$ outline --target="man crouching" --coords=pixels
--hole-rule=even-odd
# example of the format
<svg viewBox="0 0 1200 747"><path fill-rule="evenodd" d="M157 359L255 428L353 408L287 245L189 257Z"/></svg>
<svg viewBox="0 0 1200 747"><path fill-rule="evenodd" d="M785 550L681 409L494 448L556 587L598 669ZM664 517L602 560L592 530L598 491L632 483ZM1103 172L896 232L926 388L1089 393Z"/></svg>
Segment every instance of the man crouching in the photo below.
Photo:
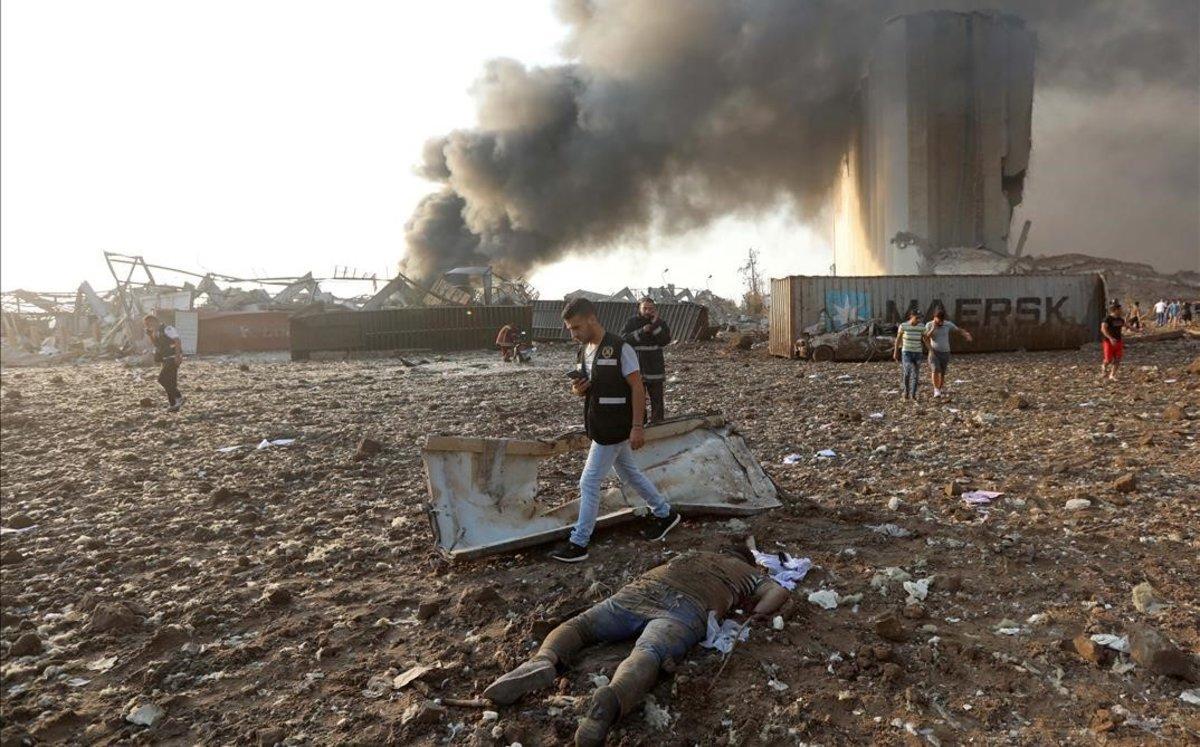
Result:
<svg viewBox="0 0 1200 747"><path fill-rule="evenodd" d="M586 715L580 719L574 740L577 746L602 745L613 723L636 708L657 680L660 668L667 659L680 659L705 636L709 609L723 620L734 608L752 608L751 619L762 619L778 611L789 598L789 593L754 564L754 557L745 545L734 545L717 552L690 552L648 571L607 599L552 630L532 659L485 688L484 696L499 704L512 704L524 694L553 685L559 668L586 645L638 637L631 652L618 667L610 684L595 691Z"/></svg>

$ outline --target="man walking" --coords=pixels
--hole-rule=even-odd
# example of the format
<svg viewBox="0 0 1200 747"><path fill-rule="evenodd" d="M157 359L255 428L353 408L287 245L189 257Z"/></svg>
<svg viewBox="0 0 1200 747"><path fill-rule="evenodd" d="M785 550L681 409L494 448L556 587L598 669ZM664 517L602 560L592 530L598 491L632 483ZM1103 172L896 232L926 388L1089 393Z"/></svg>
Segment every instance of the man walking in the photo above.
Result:
<svg viewBox="0 0 1200 747"><path fill-rule="evenodd" d="M925 328L921 323L921 314L915 307L908 311L907 321L899 325L894 350L894 360L901 361L903 399L916 401L920 375L920 366L923 355L923 340Z"/></svg>
<svg viewBox="0 0 1200 747"><path fill-rule="evenodd" d="M162 363L157 381L164 389L168 399L168 410L172 412L178 411L183 404L184 398L178 388L178 370L183 356L180 336L174 327L160 322L154 314L147 314L144 318L144 330L154 346L154 361Z"/></svg>
<svg viewBox="0 0 1200 747"><path fill-rule="evenodd" d="M659 317L657 308L653 299L647 296L640 299L639 314L631 318L625 325L622 335L624 341L632 346L636 352L643 380L650 403L650 423L658 422L664 419L664 397L665 367L663 349L671 340L670 329L666 322Z"/></svg>
<svg viewBox="0 0 1200 747"><path fill-rule="evenodd" d="M945 376L950 360L950 333L957 330L965 337L968 342L973 341L973 337L969 332L946 319L945 310L939 307L935 312L932 320L925 325L923 339L928 343L930 351L929 356L931 367L931 376L935 398L943 396Z"/></svg>
<svg viewBox="0 0 1200 747"><path fill-rule="evenodd" d="M1156 317L1156 326L1161 327L1165 325L1166 321L1166 315L1167 305L1165 300L1161 299L1155 303L1154 310Z"/></svg>
<svg viewBox="0 0 1200 747"><path fill-rule="evenodd" d="M638 467L631 453L644 445L645 391L636 354L630 345L600 325L593 304L585 298L577 298L568 303L561 316L574 341L580 343L571 391L584 399L584 421L586 431L592 442L580 482L580 501L578 519L569 539L551 553L551 558L564 562L580 562L588 557L588 545L599 513L601 480L614 468L623 483L632 486L651 509L644 532L647 540L661 539L682 520Z"/></svg>
<svg viewBox="0 0 1200 747"><path fill-rule="evenodd" d="M1110 306L1109 315L1105 317L1101 325L1103 357L1101 376L1102 380L1105 376L1112 381L1117 381L1117 372L1122 359L1124 346L1122 334L1125 321L1123 317L1122 308L1119 302L1113 301Z"/></svg>
<svg viewBox="0 0 1200 747"><path fill-rule="evenodd" d="M498 333L496 340L496 344L500 349L503 362L509 362L513 360L516 354L519 329L516 324L509 323L502 326Z"/></svg>
<svg viewBox="0 0 1200 747"><path fill-rule="evenodd" d="M657 681L659 671L668 660L679 660L706 635L708 610L721 620L737 607L751 611L750 620L764 620L779 610L789 600L789 592L757 568L748 547L735 545L718 552L690 552L641 575L611 597L551 630L532 659L499 678L484 690L484 696L501 705L511 704L527 693L552 686L557 676L557 667L565 666L571 657L586 646L638 637L631 652L619 665L610 683L595 690L586 714L579 721L575 737L575 746L602 746L615 721L634 710Z"/></svg>

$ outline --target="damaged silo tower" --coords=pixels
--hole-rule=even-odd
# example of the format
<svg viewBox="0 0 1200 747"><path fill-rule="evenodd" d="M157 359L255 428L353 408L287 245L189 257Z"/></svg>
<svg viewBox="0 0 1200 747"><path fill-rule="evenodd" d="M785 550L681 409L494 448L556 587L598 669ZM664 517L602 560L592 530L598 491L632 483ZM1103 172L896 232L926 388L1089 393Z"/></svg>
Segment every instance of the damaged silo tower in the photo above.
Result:
<svg viewBox="0 0 1200 747"><path fill-rule="evenodd" d="M844 160L836 206L835 259L838 275L986 272L1000 270L1008 264L1012 210L1020 202L1029 159L1035 39L1020 18L1000 13L935 11L893 18L884 26L861 86L859 130Z"/></svg>

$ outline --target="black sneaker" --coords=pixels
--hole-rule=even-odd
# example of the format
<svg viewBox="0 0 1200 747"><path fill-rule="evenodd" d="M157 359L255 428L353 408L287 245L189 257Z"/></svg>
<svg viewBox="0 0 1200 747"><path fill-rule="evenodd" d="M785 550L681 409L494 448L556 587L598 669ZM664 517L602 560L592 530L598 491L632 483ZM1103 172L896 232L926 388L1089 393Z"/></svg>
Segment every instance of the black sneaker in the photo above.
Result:
<svg viewBox="0 0 1200 747"><path fill-rule="evenodd" d="M569 541L564 541L550 553L550 558L561 562L570 563L574 563L583 561L587 559L589 555L586 547L581 547Z"/></svg>
<svg viewBox="0 0 1200 747"><path fill-rule="evenodd" d="M681 516L676 510L672 509L667 517L659 518L652 514L648 517L644 532L645 539L649 541L662 540L681 520Z"/></svg>

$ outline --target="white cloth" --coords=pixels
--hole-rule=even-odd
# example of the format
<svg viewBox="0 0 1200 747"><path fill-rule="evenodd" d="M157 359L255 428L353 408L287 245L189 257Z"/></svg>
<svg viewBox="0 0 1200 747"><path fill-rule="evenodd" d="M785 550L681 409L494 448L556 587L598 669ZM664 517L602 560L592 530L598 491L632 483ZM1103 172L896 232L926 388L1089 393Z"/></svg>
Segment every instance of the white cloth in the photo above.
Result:
<svg viewBox="0 0 1200 747"><path fill-rule="evenodd" d="M757 564L766 569L774 581L787 590L795 590L797 582L804 578L813 565L809 558L794 558L786 553L783 553L784 558L781 562L779 555L760 552L756 550L753 553Z"/></svg>
<svg viewBox="0 0 1200 747"><path fill-rule="evenodd" d="M640 370L639 364L636 352L631 345L627 344L622 346L621 361L621 369L622 377L627 377L631 374ZM585 372L591 380L593 358L599 345L590 343L585 346L584 355L584 362Z"/></svg>
<svg viewBox="0 0 1200 747"><path fill-rule="evenodd" d="M180 339L180 336L176 328L171 325L165 325L163 331L164 335L169 339L174 340Z"/></svg>
<svg viewBox="0 0 1200 747"><path fill-rule="evenodd" d="M1154 305L1154 310L1156 314L1160 314L1165 312L1167 305L1161 300Z"/></svg>
<svg viewBox="0 0 1200 747"><path fill-rule="evenodd" d="M711 609L708 613L706 638L699 643L703 647L717 650L727 655L733 649L738 632L741 628L741 635L736 639L743 642L749 638L749 626L745 626L733 620L726 620L718 625L715 613Z"/></svg>

